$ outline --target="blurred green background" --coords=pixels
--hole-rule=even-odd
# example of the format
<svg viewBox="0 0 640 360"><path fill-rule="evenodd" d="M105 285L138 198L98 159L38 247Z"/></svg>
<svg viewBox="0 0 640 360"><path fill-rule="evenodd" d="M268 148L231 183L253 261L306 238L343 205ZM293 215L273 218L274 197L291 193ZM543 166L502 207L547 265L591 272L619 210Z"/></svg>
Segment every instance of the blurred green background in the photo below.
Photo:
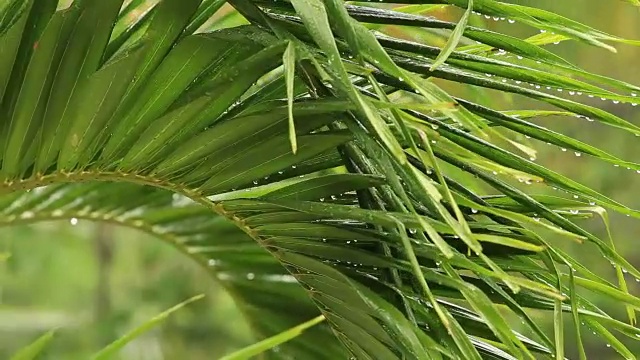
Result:
<svg viewBox="0 0 640 360"><path fill-rule="evenodd" d="M135 230L81 221L76 226L64 221L6 228L0 230L0 360L5 358L49 329L59 329L56 338L45 355L46 359L83 359L136 325L193 295L204 293L207 297L174 314L158 328L131 343L122 354L122 359L147 360L172 359L213 359L255 341L234 304L227 294L213 283L205 272L171 247ZM636 209L640 209L640 174L606 164L541 143L532 143L539 152L538 162L579 180ZM622 1L606 0L559 1L553 0L522 0L508 2L545 8L622 37L640 40L640 12ZM548 48L587 70L640 85L640 48L618 44L618 54L568 41ZM640 141L631 135L576 118L549 117L535 122L603 148L625 159L640 162ZM637 249L640 221L612 214L611 221L616 247L636 266L640 266L640 253ZM609 274L615 280L613 268L591 246L566 244L569 249L592 268ZM634 107L629 104L615 104L583 96L579 100L605 109L636 124L640 124L640 106ZM541 106L518 97L485 93L481 100L501 109L530 109ZM592 338L589 330L584 328L583 336L590 359L620 359L618 355L601 340ZM523 37L534 35L534 31L521 25L474 16L475 23L483 22L490 28ZM606 238L605 226L598 218L584 221L586 228ZM623 318L625 309L592 296L591 300ZM447 11L432 14L455 21L460 12ZM629 277L630 292L640 296L640 283ZM548 188L532 184L532 191L553 193ZM640 355L640 344L629 344L632 351ZM540 315L551 329L552 316ZM570 359L578 358L570 347L567 354ZM478 92L466 94L477 98Z"/></svg>

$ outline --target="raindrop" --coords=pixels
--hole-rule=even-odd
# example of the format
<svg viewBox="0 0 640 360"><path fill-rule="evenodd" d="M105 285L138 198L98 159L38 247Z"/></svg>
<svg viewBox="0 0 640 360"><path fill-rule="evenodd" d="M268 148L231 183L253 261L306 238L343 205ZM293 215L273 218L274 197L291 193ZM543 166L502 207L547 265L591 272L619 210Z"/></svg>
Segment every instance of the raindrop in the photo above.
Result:
<svg viewBox="0 0 640 360"><path fill-rule="evenodd" d="M253 180L253 184L256 185L258 184L258 181L257 180Z"/></svg>
<svg viewBox="0 0 640 360"><path fill-rule="evenodd" d="M573 198L577 199L580 197L577 195L573 195Z"/></svg>
<svg viewBox="0 0 640 360"><path fill-rule="evenodd" d="M570 96L571 95L575 95L576 93L573 91L569 91Z"/></svg>
<svg viewBox="0 0 640 360"><path fill-rule="evenodd" d="M247 277L248 280L253 280L255 278L255 274L253 273L247 273L246 277Z"/></svg>
<svg viewBox="0 0 640 360"><path fill-rule="evenodd" d="M540 32L542 33L546 33L546 30L541 29Z"/></svg>
<svg viewBox="0 0 640 360"><path fill-rule="evenodd" d="M565 152L568 150L565 148L561 148L561 151Z"/></svg>
<svg viewBox="0 0 640 360"><path fill-rule="evenodd" d="M518 55L517 57L516 55L517 59L522 60L523 58L523 57Z"/></svg>
<svg viewBox="0 0 640 360"><path fill-rule="evenodd" d="M296 165L292 165L291 167L292 169L296 169L297 166Z"/></svg>
<svg viewBox="0 0 640 360"><path fill-rule="evenodd" d="M417 230L412 228L408 230L410 231L409 232L412 234L416 234L417 232Z"/></svg>
<svg viewBox="0 0 640 360"><path fill-rule="evenodd" d="M594 206L596 203L592 201L591 202L590 200L589 205Z"/></svg>
<svg viewBox="0 0 640 360"><path fill-rule="evenodd" d="M78 223L78 219L74 217L75 218L71 218L70 220L70 224L73 226L77 225Z"/></svg>
<svg viewBox="0 0 640 360"><path fill-rule="evenodd" d="M609 347L607 348L611 347L611 344L606 344L606 347Z"/></svg>
<svg viewBox="0 0 640 360"><path fill-rule="evenodd" d="M477 214L478 212L479 211L475 209L471 209L471 211L473 214Z"/></svg>
<svg viewBox="0 0 640 360"><path fill-rule="evenodd" d="M510 19L506 20L509 21L507 22L512 24L516 22L515 20Z"/></svg>
<svg viewBox="0 0 640 360"><path fill-rule="evenodd" d="M579 152L574 152L574 153L576 157L580 157L581 155L581 153Z"/></svg>
<svg viewBox="0 0 640 360"><path fill-rule="evenodd" d="M615 104L619 104L620 101L616 100L612 100L613 103Z"/></svg>
<svg viewBox="0 0 640 360"><path fill-rule="evenodd" d="M574 209L573 209L569 211L571 212L570 213L575 215L579 213L579 211Z"/></svg>

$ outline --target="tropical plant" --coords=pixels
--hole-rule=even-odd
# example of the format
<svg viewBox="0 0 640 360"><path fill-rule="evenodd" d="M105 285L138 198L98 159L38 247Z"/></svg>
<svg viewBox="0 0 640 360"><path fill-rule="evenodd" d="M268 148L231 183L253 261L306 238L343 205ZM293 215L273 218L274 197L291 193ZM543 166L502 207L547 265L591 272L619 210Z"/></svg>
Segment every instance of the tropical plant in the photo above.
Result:
<svg viewBox="0 0 640 360"><path fill-rule="evenodd" d="M392 8L386 2L346 3L336 0L232 0L234 15L218 16L224 0L163 0L156 3L137 0L77 0L68 6L53 0L2 0L0 7L0 222L5 225L63 218L114 222L153 233L202 265L230 293L260 339L323 315L326 321L266 354L267 358L324 359L524 359L564 357L564 328L574 326L580 359L586 359L580 335L586 328L597 333L625 358L636 358L618 337L640 338L634 319L640 299L628 293L623 272L640 279L640 272L616 252L613 244L579 227L575 221L596 213L606 219L606 208L639 218L640 213L535 162L535 140L640 172L640 166L535 123L536 118L551 115L576 116L640 136L640 128L610 113L579 101L587 96L634 104L640 87L585 71L544 48L549 43L572 40L612 50L611 43L636 44L544 10L490 0L406 0ZM619 283L615 285L562 249L561 241L582 241L616 266ZM476 14L510 21L543 31L527 40L467 25ZM542 104L533 110L498 110L480 104L479 97L494 91L524 96ZM629 321L617 319L585 298L587 292L597 292L626 306ZM460 22L453 23L420 14L447 7L464 9ZM554 334L546 334L531 315L535 310L554 314ZM514 332L506 319L516 316L530 329L530 337ZM444 81L465 86L464 99L443 89ZM532 185L561 189L556 196L537 195Z"/></svg>

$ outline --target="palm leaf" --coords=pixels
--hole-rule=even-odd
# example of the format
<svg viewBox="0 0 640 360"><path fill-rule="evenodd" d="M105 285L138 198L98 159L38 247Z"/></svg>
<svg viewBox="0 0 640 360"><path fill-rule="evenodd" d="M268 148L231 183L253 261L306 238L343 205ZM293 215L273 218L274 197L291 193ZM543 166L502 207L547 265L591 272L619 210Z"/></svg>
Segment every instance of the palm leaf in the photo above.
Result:
<svg viewBox="0 0 640 360"><path fill-rule="evenodd" d="M343 358L350 355L359 359L529 359L564 355L562 314L569 313L576 325L585 322L626 358L634 358L617 336L639 337L640 331L585 300L586 291L594 291L634 309L640 306L640 299L620 289L554 245L548 235L583 241L619 268L640 279L640 272L616 252L615 247L576 224L587 208L602 213L606 208L637 217L640 213L529 159L533 150L509 137L515 132L637 171L640 166L533 123L544 112L498 111L446 93L434 79L521 95L574 115L638 135L638 127L610 113L563 96L572 92L633 104L639 87L586 72L541 47L548 39L522 39L463 24L472 12L506 18L588 44L613 49L611 43L638 44L539 9L486 0L410 1L414 6L451 4L467 11L460 25L388 8L345 4L335 0L285 1L235 0L231 3L250 24L222 29L226 21L210 23L222 2L163 0L151 8L137 0L124 6L121 0L83 0L54 12L56 0L11 0L0 8L0 160L0 224L68 218L115 222L157 235L202 265L231 294L260 338L269 337L322 314L327 322L270 351L271 358ZM370 31L371 24L410 27L414 32L453 31L444 50ZM536 196L516 180L557 187L572 194L565 199ZM546 335L530 315L535 309L556 314L556 333ZM512 330L503 312L505 308L528 325L531 339ZM137 9L144 14L132 20L125 15ZM484 187L501 196L469 190ZM481 42L478 46L459 47L469 40Z"/></svg>

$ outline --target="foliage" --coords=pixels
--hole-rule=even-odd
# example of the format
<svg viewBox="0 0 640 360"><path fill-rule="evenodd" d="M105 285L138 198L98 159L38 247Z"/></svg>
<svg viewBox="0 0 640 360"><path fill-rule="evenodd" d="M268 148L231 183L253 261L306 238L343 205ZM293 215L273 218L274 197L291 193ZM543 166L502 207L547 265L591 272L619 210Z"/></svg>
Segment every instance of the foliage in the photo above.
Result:
<svg viewBox="0 0 640 360"><path fill-rule="evenodd" d="M640 167L591 145L533 123L532 119L552 115L573 115L640 136L640 128L611 113L562 95L581 94L632 104L640 87L585 71L541 46L568 39L612 50L612 43L636 44L547 11L489 0L410 1L398 8L368 4L346 4L337 0L230 1L250 25L229 27L208 21L224 3L216 0L163 0L139 16L131 16L142 1L78 0L65 9L52 0L10 0L0 7L0 160L2 224L61 218L87 218L132 226L158 236L203 265L233 297L257 333L266 338L323 314L327 321L269 353L272 358L344 358L347 354L359 359L519 359L564 356L564 327L575 327L580 358L586 358L580 335L584 323L626 358L636 358L617 337L639 338L634 316L640 300L627 292L623 271L640 278L640 272L615 251L613 245L576 224L576 220L611 209L637 218L640 213L590 188L534 162L536 153L521 137L528 137L640 172ZM502 111L480 105L473 96L460 97L444 90L443 80L483 90L522 95L543 104L533 110ZM582 241L619 269L619 284L615 284L562 250L561 241ZM473 11L486 16L505 18L546 32L525 40L465 24ZM590 290L626 305L629 323L613 317L583 297ZM457 24L419 15L426 10L443 6L463 9L462 21ZM554 315L554 336L542 331L531 313L537 309ZM568 196L536 195L524 186L533 182L563 190ZM530 339L511 330L504 312L520 318L533 334ZM421 36L441 38L443 29L452 34L440 49L415 40Z"/></svg>

